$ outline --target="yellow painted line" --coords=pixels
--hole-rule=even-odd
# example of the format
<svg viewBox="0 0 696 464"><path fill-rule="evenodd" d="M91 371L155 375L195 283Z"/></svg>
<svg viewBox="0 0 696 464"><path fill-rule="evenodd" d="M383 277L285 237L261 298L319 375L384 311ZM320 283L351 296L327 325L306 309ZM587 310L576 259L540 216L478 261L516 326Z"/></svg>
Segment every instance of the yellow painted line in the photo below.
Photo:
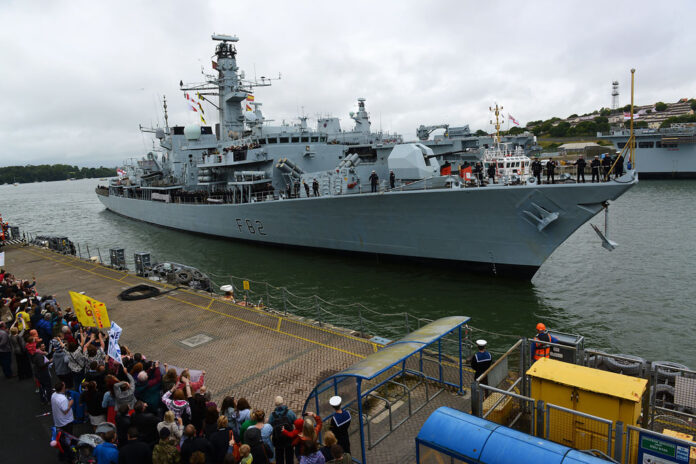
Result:
<svg viewBox="0 0 696 464"><path fill-rule="evenodd" d="M276 329L276 331L280 331L281 326L282 322L283 319L280 317L278 317L278 323Z"/></svg>
<svg viewBox="0 0 696 464"><path fill-rule="evenodd" d="M248 307L235 304L225 300L220 300L201 295L184 289L178 289L184 292L196 296L211 299L207 307L205 307L187 302L183 300L176 300L210 311L245 322L263 327L265 326L240 318L210 309L213 302L218 301L232 306L236 308L254 312L266 316L273 316L266 312L258 310L254 310ZM365 339L344 334L332 330L314 326L314 325L290 319L286 319L290 322L305 326L314 330L318 330L348 339L370 344L373 346L374 351L378 351L380 345ZM127 277L132 275L122 271L113 271L122 272L126 275L119 279L110 277L49 257L44 254L27 250L31 253L45 258L80 270L91 274L118 282ZM362 358L366 357L356 353L327 345L286 332L278 330L270 329L277 332L312 343ZM131 276L152 283L157 283L138 276ZM174 287L163 283L162 286L174 288ZM75 260L80 258L69 257ZM169 295L168 298L175 299ZM275 316L281 319L281 316Z"/></svg>
<svg viewBox="0 0 696 464"><path fill-rule="evenodd" d="M289 322L313 329L325 332L351 340L372 345L376 344L367 339L346 334L330 329L319 327L312 324L288 318L284 318ZM214 301L218 301L236 308L264 315L269 315L269 313L252 307L239 305L229 301L210 297L189 290L184 288L178 288L183 293L187 293L202 298L209 298ZM129 276L142 280L151 284L158 284L166 288L175 288L177 287L164 283L158 282L154 282L146 278L129 274L127 271L119 271L107 268L115 272L124 273L124 278L117 280L120 281ZM77 261L84 262L81 258L67 255L59 255L59 256ZM96 264L95 268L105 266ZM91 272L87 270L77 267L87 272ZM378 347L382 347L384 345L377 344ZM47 250L53 253L57 253L51 250ZM380 348L374 350L376 351ZM105 276L103 277L110 278Z"/></svg>
<svg viewBox="0 0 696 464"><path fill-rule="evenodd" d="M192 303L167 295L167 298L187 304L198 308L204 310L230 318L252 325L259 327L310 343L357 357L363 360L366 356L319 342L276 329L270 328L261 324L250 321L202 306ZM48 259L92 274L101 277L116 281L118 282L119 280L93 272L89 270L86 270L74 265L70 264L48 257L44 256ZM37 256L42 256L42 254L27 250L31 253ZM211 299L211 304L215 300ZM267 316L269 315L265 313L261 313Z"/></svg>
<svg viewBox="0 0 696 464"><path fill-rule="evenodd" d="M298 339L310 343L347 354L363 359L367 356L336 347L303 337L276 329L271 328L264 325L215 310L206 308L206 307L192 303L167 295L167 298L207 311L248 324Z"/></svg>

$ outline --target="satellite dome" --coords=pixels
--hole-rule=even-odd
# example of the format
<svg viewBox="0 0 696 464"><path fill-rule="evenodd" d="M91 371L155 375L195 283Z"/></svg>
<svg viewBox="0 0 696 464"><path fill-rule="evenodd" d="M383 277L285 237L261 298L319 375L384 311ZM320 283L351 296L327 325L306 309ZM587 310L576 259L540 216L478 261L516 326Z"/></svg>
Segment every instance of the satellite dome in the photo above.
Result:
<svg viewBox="0 0 696 464"><path fill-rule="evenodd" d="M161 128L157 128L155 132L156 136L157 139L162 140L165 138L165 133L163 129Z"/></svg>
<svg viewBox="0 0 696 464"><path fill-rule="evenodd" d="M184 134L187 140L197 140L200 138L201 134L201 127L198 125L193 125L189 126L184 127Z"/></svg>

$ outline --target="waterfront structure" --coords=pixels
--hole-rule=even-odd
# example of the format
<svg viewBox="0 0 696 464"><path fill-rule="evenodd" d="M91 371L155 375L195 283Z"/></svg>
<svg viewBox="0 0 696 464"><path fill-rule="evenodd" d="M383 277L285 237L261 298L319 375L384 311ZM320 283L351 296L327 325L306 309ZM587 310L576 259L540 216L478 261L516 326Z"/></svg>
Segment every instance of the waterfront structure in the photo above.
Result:
<svg viewBox="0 0 696 464"><path fill-rule="evenodd" d="M515 182L485 186L450 174L452 164L463 164L480 159L488 146L468 132L468 127L446 129L444 137L404 144L401 136L372 131L364 99L358 99L358 112L349 114L355 124L352 130L341 130L338 118L320 118L316 129L309 128L306 117L301 117L298 124L268 125L252 92L255 87L270 85L269 79L248 81L237 65L236 37L214 34L217 75L198 85L181 85L186 97L200 107L202 101L217 106L220 121L214 132L211 126L179 126L151 129L162 149L124 166L122 177L97 190L99 200L109 209L124 216L185 231L272 244L397 257L430 262L445 263L494 274L508 273L530 278L553 251L577 229L638 181L632 170L619 179L597 185L568 183L537 185L518 177ZM532 135L522 135L526 149L534 143ZM395 176L395 187L386 182L393 171Z"/></svg>
<svg viewBox="0 0 696 464"><path fill-rule="evenodd" d="M696 123L682 123L673 125L669 128L655 129L635 129L635 168L643 179L658 178L696 178ZM623 149L628 143L631 131L625 129L616 130L606 134L598 133L598 138L611 141L618 150Z"/></svg>

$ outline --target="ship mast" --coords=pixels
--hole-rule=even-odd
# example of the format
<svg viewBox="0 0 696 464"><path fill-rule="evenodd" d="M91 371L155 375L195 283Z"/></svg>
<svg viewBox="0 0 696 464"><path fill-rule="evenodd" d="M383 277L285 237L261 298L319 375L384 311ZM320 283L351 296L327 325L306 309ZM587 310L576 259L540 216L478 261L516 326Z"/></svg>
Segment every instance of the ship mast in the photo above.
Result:
<svg viewBox="0 0 696 464"><path fill-rule="evenodd" d="M500 144L500 129L501 125L500 120L500 111L503 110L503 106L499 107L496 102L495 107L489 107L489 111L493 112L495 116L495 122L494 126L496 130L494 140L495 144L498 145ZM491 119L490 123L493 124L493 122Z"/></svg>
<svg viewBox="0 0 696 464"><path fill-rule="evenodd" d="M240 88L240 84L236 59L236 49L234 45L239 39L235 36L214 34L211 39L221 42L216 48L218 78L219 98L220 141L225 141L241 137L244 130L244 116L241 103L245 100L248 94Z"/></svg>

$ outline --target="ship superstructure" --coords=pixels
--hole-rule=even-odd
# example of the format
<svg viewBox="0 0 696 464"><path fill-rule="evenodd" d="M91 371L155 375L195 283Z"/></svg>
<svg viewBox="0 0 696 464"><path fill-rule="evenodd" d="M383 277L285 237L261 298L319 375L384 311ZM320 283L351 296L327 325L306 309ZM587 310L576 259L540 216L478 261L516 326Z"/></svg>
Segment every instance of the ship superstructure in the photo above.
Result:
<svg viewBox="0 0 696 464"><path fill-rule="evenodd" d="M652 129L634 129L635 141L635 167L642 178L696 178L696 123L677 123L668 128ZM598 138L610 140L619 151L627 145L630 135L630 131L626 129L612 131L606 134L598 133Z"/></svg>
<svg viewBox="0 0 696 464"><path fill-rule="evenodd" d="M350 114L354 128L342 130L338 118L318 118L317 128L310 128L304 116L295 124L270 125L252 94L253 87L270 85L270 79L246 81L236 62L236 37L215 35L217 73L200 85L180 85L189 98L197 98L217 107L220 121L217 126L174 126L152 129L161 148L123 167L124 175L98 191L100 199L109 210L135 219L187 231L272 244L372 254L452 264L492 273L515 273L529 277L571 233L638 181L632 171L616 182L577 185L573 183L540 186L528 184L520 172L514 186L465 181L451 170L481 159L488 145L470 134L467 128L447 128L443 136L405 144L400 135L373 132L364 99L359 99L357 112ZM516 145L519 150L533 146L533 138L523 134Z"/></svg>

